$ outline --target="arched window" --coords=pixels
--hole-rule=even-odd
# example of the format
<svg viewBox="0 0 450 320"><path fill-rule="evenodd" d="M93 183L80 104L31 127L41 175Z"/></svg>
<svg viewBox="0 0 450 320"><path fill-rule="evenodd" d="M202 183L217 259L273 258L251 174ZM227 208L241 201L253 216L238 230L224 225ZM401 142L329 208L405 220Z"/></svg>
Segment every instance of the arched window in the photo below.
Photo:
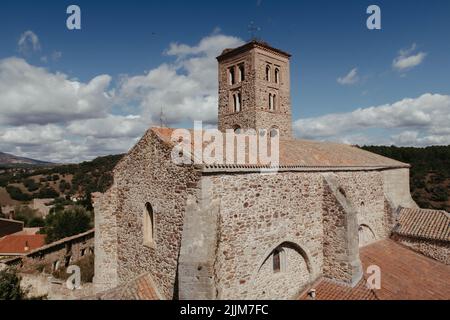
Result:
<svg viewBox="0 0 450 320"><path fill-rule="evenodd" d="M244 65L242 64L240 65L239 66L239 81L241 82L245 80Z"/></svg>
<svg viewBox="0 0 450 320"><path fill-rule="evenodd" d="M242 130L240 126L238 125L234 125L236 126L233 126L234 133L236 134L240 134Z"/></svg>
<svg viewBox="0 0 450 320"><path fill-rule="evenodd" d="M147 202L145 205L144 216L143 228L144 236L144 245L151 246L155 245L154 244L154 214L153 209L150 203Z"/></svg>
<svg viewBox="0 0 450 320"><path fill-rule="evenodd" d="M281 248L276 248L273 253L273 272L276 273L281 272L283 268L283 262L284 250Z"/></svg>
<svg viewBox="0 0 450 320"><path fill-rule="evenodd" d="M274 102L275 104L275 95L274 95L270 93L269 96L269 111L273 111L275 107Z"/></svg>
<svg viewBox="0 0 450 320"><path fill-rule="evenodd" d="M233 100L234 112L240 112L241 108L242 99L241 97L241 93L235 93L237 94L233 94Z"/></svg>
<svg viewBox="0 0 450 320"><path fill-rule="evenodd" d="M266 81L269 81L270 82L271 78L270 80L270 75L271 69L269 65L267 65L266 68Z"/></svg>
<svg viewBox="0 0 450 320"><path fill-rule="evenodd" d="M270 137L274 138L275 137L279 134L279 129L277 127L273 127L271 128L269 133Z"/></svg>
<svg viewBox="0 0 450 320"><path fill-rule="evenodd" d="M240 112L241 110L242 100L241 93L238 93L237 96L237 112Z"/></svg>
<svg viewBox="0 0 450 320"><path fill-rule="evenodd" d="M272 97L273 100L272 105L272 109L273 111L276 110L277 106L277 96L274 94Z"/></svg>
<svg viewBox="0 0 450 320"><path fill-rule="evenodd" d="M276 84L280 83L280 72L278 68L276 68L275 71L275 83L278 83Z"/></svg>
<svg viewBox="0 0 450 320"><path fill-rule="evenodd" d="M235 84L235 74L234 67L230 67L229 70L229 84L231 85Z"/></svg>

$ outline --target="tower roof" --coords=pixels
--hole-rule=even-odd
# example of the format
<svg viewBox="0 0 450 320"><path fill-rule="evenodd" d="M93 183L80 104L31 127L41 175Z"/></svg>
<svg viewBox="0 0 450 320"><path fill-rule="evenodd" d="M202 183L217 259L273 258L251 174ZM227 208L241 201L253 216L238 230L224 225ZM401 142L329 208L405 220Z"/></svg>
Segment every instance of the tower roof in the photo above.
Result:
<svg viewBox="0 0 450 320"><path fill-rule="evenodd" d="M255 48L260 48L285 57L287 58L291 57L291 54L271 46L266 42L258 40L253 40L239 47L235 48L228 48L224 50L223 51L217 58L218 61L221 61L227 58L232 56L249 50Z"/></svg>

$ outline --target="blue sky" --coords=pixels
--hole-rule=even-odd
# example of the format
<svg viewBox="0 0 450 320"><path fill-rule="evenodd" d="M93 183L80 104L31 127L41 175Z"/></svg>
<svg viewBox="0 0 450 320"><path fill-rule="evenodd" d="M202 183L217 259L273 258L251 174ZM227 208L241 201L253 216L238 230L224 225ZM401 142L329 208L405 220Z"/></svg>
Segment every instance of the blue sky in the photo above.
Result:
<svg viewBox="0 0 450 320"><path fill-rule="evenodd" d="M262 0L221 2L217 1L57 1L1 1L0 8L0 110L0 147L2 151L54 161L77 161L103 154L126 151L149 125L156 122L162 104L170 125L189 126L191 114L213 124L216 105L215 54L221 50L221 45L237 45L249 39L248 27L252 20L261 30L256 34L272 45L291 53L291 90L294 126L299 137L352 143L412 145L450 144L450 87L450 1L274 1ZM71 4L79 4L82 14L82 30L70 31L66 28L66 7ZM366 25L366 7L376 3L381 9L382 30L367 30ZM171 75L163 78L164 71Z"/></svg>

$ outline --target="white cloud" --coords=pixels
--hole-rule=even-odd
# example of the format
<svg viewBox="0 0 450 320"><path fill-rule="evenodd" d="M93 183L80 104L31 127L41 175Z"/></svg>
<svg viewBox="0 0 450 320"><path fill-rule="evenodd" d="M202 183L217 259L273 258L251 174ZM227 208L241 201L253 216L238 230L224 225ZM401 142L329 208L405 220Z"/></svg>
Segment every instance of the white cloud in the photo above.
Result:
<svg viewBox="0 0 450 320"><path fill-rule="evenodd" d="M450 95L444 95L427 93L413 99L407 98L394 103L355 110L351 112L331 114L313 118L302 119L295 121L294 126L301 137L307 138L342 141L349 143L359 143L364 140L368 143L374 143L407 145L450 144ZM381 137L373 134L365 134L368 129L383 130ZM355 140L355 132L359 133Z"/></svg>
<svg viewBox="0 0 450 320"><path fill-rule="evenodd" d="M39 145L57 141L63 139L64 131L62 128L56 125L31 125L27 126L22 126L0 129L0 142L3 143L18 145L33 145L37 146Z"/></svg>
<svg viewBox="0 0 450 320"><path fill-rule="evenodd" d="M163 64L143 75L125 77L118 91L120 99L127 101L132 100L137 102L142 111L142 115L146 118L151 118L156 121L159 119L162 107L166 125L176 125L183 121L201 120L214 124L217 120L217 106L218 102L217 91L217 62L214 58L219 55L224 48L240 46L244 41L234 37L216 34L203 38L196 46L190 46L185 44L171 43L169 49L165 51L165 55L177 57L175 62Z"/></svg>
<svg viewBox="0 0 450 320"><path fill-rule="evenodd" d="M107 92L111 77L107 75L100 75L86 83L68 79L67 75L60 73L50 73L46 69L33 66L22 59L16 58L0 59L0 124L9 125L40 124L56 123L80 119L98 118L106 116L108 110L113 100Z"/></svg>
<svg viewBox="0 0 450 320"><path fill-rule="evenodd" d="M135 138L141 135L150 125L150 121L145 121L141 116L131 115L126 116L114 115L108 115L107 117L99 119L94 119L74 121L68 125L67 130L72 134L84 137L92 137L101 139L112 138Z"/></svg>
<svg viewBox="0 0 450 320"><path fill-rule="evenodd" d="M398 71L406 71L415 67L421 64L425 58L427 54L423 52L419 52L415 54L413 54L416 50L417 47L415 43L408 49L403 49L399 51L399 55L394 59L392 64L394 69Z"/></svg>
<svg viewBox="0 0 450 320"><path fill-rule="evenodd" d="M343 77L339 77L337 80L338 83L342 85L349 85L357 83L359 81L359 77L357 73L357 68L353 68L348 74Z"/></svg>
<svg viewBox="0 0 450 320"><path fill-rule="evenodd" d="M152 123L159 124L160 111L163 106L165 124L171 125L188 120L204 120L210 123L215 123L217 119L217 63L215 58L224 48L237 46L243 43L240 39L219 34L220 30L215 30L212 34L193 46L173 42L164 53L168 57L173 57L174 62L162 64L140 75L123 76L115 89L109 89L112 78L108 75L100 75L87 82L71 79L67 75L31 65L24 60L16 57L0 60L0 150L22 156L56 162L78 162L101 155L123 153L133 146ZM54 61L61 57L61 53L56 52L41 57L41 61Z"/></svg>
<svg viewBox="0 0 450 320"><path fill-rule="evenodd" d="M27 54L31 52L35 52L40 50L41 48L40 42L38 37L33 31L29 30L23 33L20 37L18 43L18 48L19 52L23 54Z"/></svg>

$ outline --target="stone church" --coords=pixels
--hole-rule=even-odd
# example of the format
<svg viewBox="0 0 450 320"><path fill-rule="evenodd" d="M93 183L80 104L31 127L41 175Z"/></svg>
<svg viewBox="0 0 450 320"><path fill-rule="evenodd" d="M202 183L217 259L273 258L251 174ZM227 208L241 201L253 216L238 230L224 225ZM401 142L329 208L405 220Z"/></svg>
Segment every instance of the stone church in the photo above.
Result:
<svg viewBox="0 0 450 320"><path fill-rule="evenodd" d="M292 132L290 93L290 55L261 41L252 41L240 47L226 50L218 57L219 83L218 128L222 131L229 129L279 129L279 166L277 174L262 174L259 165L219 164L178 165L171 160L173 128L151 127L114 169L114 183L106 193L95 196L95 285L98 292L122 286L144 275L159 299L294 299L309 285L321 278L326 278L351 288L361 281L364 272L360 257L360 249L378 240L389 238L400 208L418 209L409 192L409 165L365 151L349 145L295 139Z"/></svg>

